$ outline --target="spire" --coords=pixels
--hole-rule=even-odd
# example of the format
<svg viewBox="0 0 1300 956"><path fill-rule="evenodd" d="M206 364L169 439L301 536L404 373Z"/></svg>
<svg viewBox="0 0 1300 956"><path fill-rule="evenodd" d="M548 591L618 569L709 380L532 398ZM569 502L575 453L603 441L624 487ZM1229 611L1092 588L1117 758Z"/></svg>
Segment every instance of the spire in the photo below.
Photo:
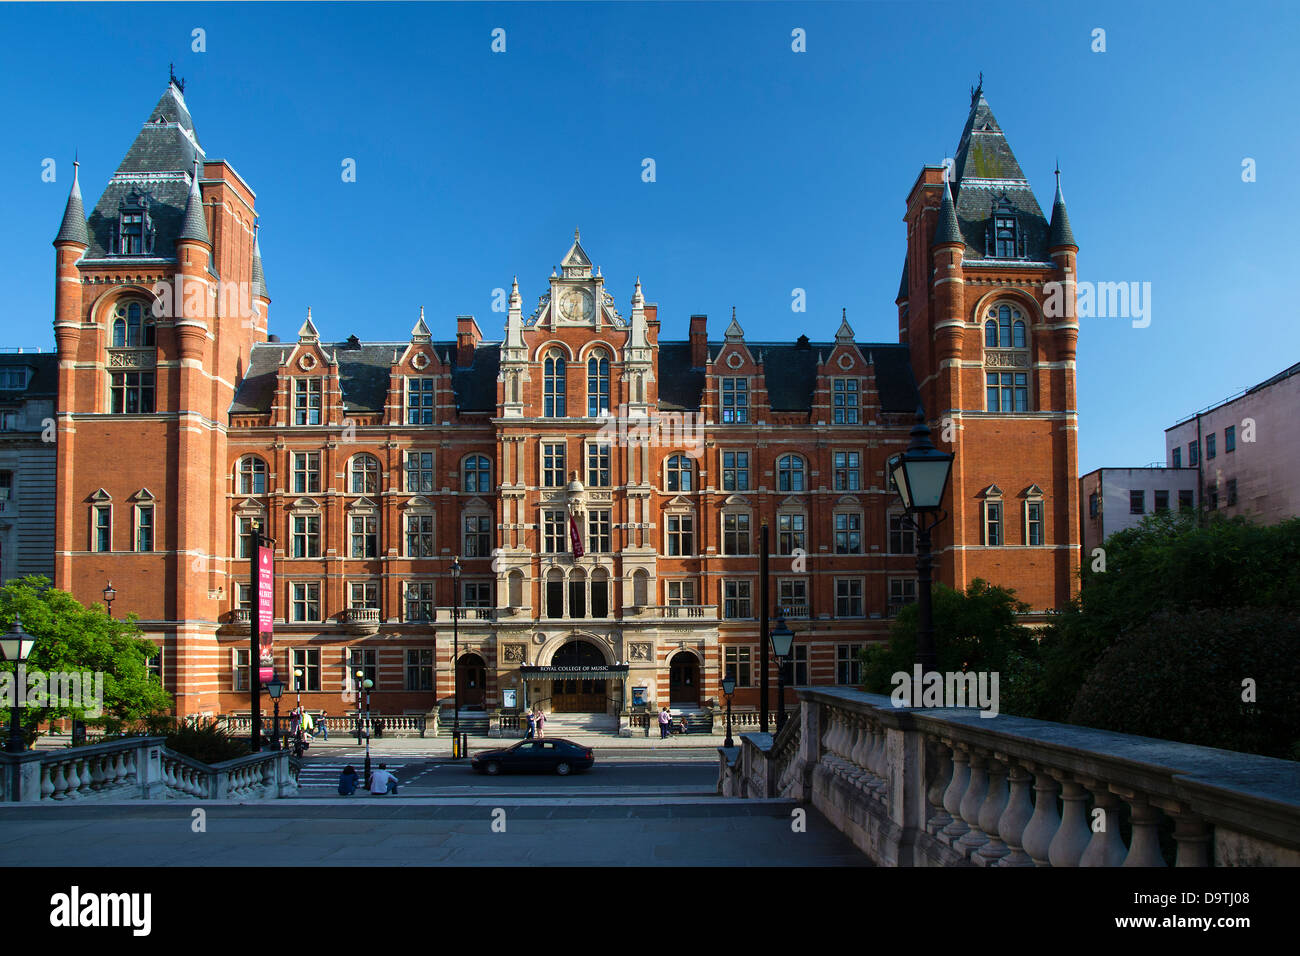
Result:
<svg viewBox="0 0 1300 956"><path fill-rule="evenodd" d="M1071 246L1078 247L1072 232L1061 188L1059 163L1055 172L1056 180L1056 191L1049 230L1048 241L1049 249Z"/></svg>
<svg viewBox="0 0 1300 956"><path fill-rule="evenodd" d="M74 160L74 180L67 201L61 227L53 243L57 244L65 241L78 243L84 246L89 246L89 236L79 184L79 162Z"/></svg>
<svg viewBox="0 0 1300 956"><path fill-rule="evenodd" d="M835 336L836 343L853 345L855 341L855 334L852 328L847 321L847 312L846 308L842 308L842 322Z"/></svg>
<svg viewBox="0 0 1300 956"><path fill-rule="evenodd" d="M736 310L733 305L731 321L726 330L724 336L727 341L743 341L744 337L743 329L740 327L736 318Z"/></svg>
<svg viewBox="0 0 1300 956"><path fill-rule="evenodd" d="M637 276L635 281L634 292L632 299L632 304L634 308L639 308L644 306L644 297L639 276Z"/></svg>
<svg viewBox="0 0 1300 956"><path fill-rule="evenodd" d="M957 218L955 206L947 175L945 170L943 186L944 190L935 235L931 246L955 243L964 243Z"/></svg>
<svg viewBox="0 0 1300 956"><path fill-rule="evenodd" d="M203 202L198 183L198 158L194 162L194 166L188 198L186 205L181 232L177 237L177 241L188 240L200 241L210 245L210 241L203 209Z"/></svg>
<svg viewBox="0 0 1300 956"><path fill-rule="evenodd" d="M523 335L522 297L519 292L517 276L512 279L512 285L509 302L504 348L521 350L525 347Z"/></svg>
<svg viewBox="0 0 1300 956"><path fill-rule="evenodd" d="M262 259L260 249L260 241L258 235L259 226L255 222L254 229L254 245L251 272L251 292L253 296L268 299L270 298L267 290L264 276Z"/></svg>
<svg viewBox="0 0 1300 956"><path fill-rule="evenodd" d="M411 331L412 343L427 343L431 342L431 333L425 321L424 307L420 305L419 314L419 319Z"/></svg>

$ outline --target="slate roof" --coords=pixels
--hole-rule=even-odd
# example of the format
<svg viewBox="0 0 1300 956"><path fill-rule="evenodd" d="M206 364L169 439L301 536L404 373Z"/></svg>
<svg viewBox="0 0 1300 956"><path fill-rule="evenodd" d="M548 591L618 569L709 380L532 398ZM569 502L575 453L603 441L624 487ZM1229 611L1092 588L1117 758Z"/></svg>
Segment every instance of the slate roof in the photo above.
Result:
<svg viewBox="0 0 1300 956"><path fill-rule="evenodd" d="M982 259L986 257L986 233L990 223L992 206L1004 193L1018 215L1019 227L1026 239L1026 258L1033 261L1050 261L1048 239L1049 225L986 99L981 92L972 106L959 142L954 165L955 181L953 190L959 226L968 247L966 259Z"/></svg>
<svg viewBox="0 0 1300 956"><path fill-rule="evenodd" d="M174 257L174 241L181 232L189 191L189 180L196 158L201 162L206 159L180 91L173 85L169 84L89 216L90 246L86 254L89 258L107 257L120 203L133 189L151 194L150 217L155 228L154 257Z"/></svg>
<svg viewBox="0 0 1300 956"><path fill-rule="evenodd" d="M809 411L817 381L818 355L828 356L835 347L835 343L810 343L806 349L790 343L745 342L751 353L762 360L769 403L774 411ZM896 344L857 343L857 347L864 360L872 363L883 411L891 412L913 412L921 402L912 371L908 346ZM659 408L674 411L698 411L705 382L704 369L689 367L690 342L661 342L659 346ZM725 343L709 342L709 353L716 355Z"/></svg>
<svg viewBox="0 0 1300 956"><path fill-rule="evenodd" d="M65 208L64 216L54 242L71 241L89 245L89 238L76 164L74 164L74 179Z"/></svg>
<svg viewBox="0 0 1300 956"><path fill-rule="evenodd" d="M12 403L30 399L57 398L58 357L56 352L0 353L0 367L27 366L33 370L26 389L0 389L0 402Z"/></svg>
<svg viewBox="0 0 1300 956"><path fill-rule="evenodd" d="M347 342L320 344L326 354L337 358L344 406L348 412L382 412L386 404L394 353L400 354L409 346L409 342L362 343L359 348L349 348ZM274 398L279 367L297 343L257 343L252 349L248 369L236 393L230 409L231 414L265 413L269 411ZM460 410L494 412L496 407L496 382L499 360L499 343L484 343L477 347L470 367L453 369L452 384ZM445 362L455 355L455 342L434 342L433 347Z"/></svg>
<svg viewBox="0 0 1300 956"><path fill-rule="evenodd" d="M1049 248L1054 248L1071 245L1078 246L1073 235L1061 189L1058 169L1056 190L1049 232L1048 242Z"/></svg>

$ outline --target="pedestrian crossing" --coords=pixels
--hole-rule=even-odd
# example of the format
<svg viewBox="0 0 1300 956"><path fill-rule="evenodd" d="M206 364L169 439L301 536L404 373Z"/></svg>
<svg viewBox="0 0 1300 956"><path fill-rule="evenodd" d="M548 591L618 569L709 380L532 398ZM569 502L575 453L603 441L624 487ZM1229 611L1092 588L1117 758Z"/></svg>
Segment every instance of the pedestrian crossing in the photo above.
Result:
<svg viewBox="0 0 1300 956"><path fill-rule="evenodd" d="M364 756L358 758L324 762L306 762L299 768L299 788L337 788L339 775L348 766L352 766L359 776L364 773ZM401 771L406 762L395 761L386 753L382 758L388 769L399 777L399 786L402 781ZM372 753L372 769L377 767L382 760ZM427 760L429 755L405 755L409 757L423 756ZM359 786L363 785L365 781L359 781Z"/></svg>

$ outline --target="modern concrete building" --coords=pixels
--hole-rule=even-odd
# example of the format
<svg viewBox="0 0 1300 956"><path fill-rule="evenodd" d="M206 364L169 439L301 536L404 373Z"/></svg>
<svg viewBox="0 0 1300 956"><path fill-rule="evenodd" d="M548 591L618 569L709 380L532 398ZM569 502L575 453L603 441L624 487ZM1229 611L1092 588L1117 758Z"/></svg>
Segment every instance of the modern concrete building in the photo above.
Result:
<svg viewBox="0 0 1300 956"><path fill-rule="evenodd" d="M55 478L54 408L57 391L57 365L54 353L20 352L0 353L0 582L32 573L53 577Z"/></svg>
<svg viewBox="0 0 1300 956"><path fill-rule="evenodd" d="M1204 509L1242 516L1264 523L1275 523L1300 513L1300 362L1234 397L1190 417L1165 430L1167 458L1170 465L1196 469Z"/></svg>
<svg viewBox="0 0 1300 956"><path fill-rule="evenodd" d="M1100 547L1110 535L1137 525L1146 515L1174 510L1195 510L1197 497L1197 469L1150 466L1134 468L1101 468L1080 477L1081 531L1085 562L1095 548Z"/></svg>

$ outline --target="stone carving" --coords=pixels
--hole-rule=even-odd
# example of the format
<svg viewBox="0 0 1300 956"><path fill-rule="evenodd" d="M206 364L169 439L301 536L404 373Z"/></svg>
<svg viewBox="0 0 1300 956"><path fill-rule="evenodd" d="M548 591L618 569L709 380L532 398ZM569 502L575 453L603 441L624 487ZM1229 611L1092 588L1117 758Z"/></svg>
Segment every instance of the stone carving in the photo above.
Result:
<svg viewBox="0 0 1300 956"><path fill-rule="evenodd" d="M130 350L124 351L110 350L108 366L115 368L149 368L154 366L156 362L156 350L151 348L142 350Z"/></svg>
<svg viewBox="0 0 1300 956"><path fill-rule="evenodd" d="M987 367L1029 367L1029 357L1027 352L987 352L985 362Z"/></svg>
<svg viewBox="0 0 1300 956"><path fill-rule="evenodd" d="M629 660L634 661L648 661L651 659L652 645L651 643L634 642L629 645Z"/></svg>

